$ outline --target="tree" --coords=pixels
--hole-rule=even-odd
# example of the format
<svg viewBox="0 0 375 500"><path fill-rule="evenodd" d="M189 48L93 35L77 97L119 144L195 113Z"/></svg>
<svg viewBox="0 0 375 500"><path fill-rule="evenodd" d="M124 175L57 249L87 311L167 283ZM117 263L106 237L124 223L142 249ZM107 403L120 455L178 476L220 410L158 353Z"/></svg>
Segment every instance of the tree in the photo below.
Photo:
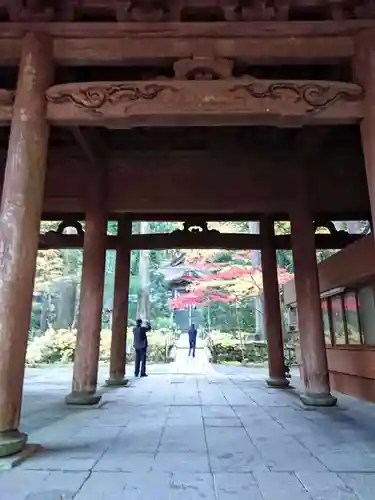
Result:
<svg viewBox="0 0 375 500"><path fill-rule="evenodd" d="M190 279L191 283L186 293L180 295L169 302L172 309L183 309L189 307L205 306L210 319L209 324L214 316L218 316L222 325L227 324L228 330L244 328L253 330L255 326L254 308L249 307L249 303L253 298L263 294L261 266L251 266L252 251L231 252L227 251L213 251L199 251L199 255L203 260L197 260L197 251L193 252L194 265L205 271L201 277L191 276L185 276L186 279ZM286 270L279 268L278 272L280 285L291 279L293 275Z"/></svg>
<svg viewBox="0 0 375 500"><path fill-rule="evenodd" d="M150 250L141 250L139 258L139 287L138 298L137 317L144 319L150 319L150 268L149 270L150 262ZM149 226L149 222L145 221L140 221L140 234L148 234L150 229Z"/></svg>

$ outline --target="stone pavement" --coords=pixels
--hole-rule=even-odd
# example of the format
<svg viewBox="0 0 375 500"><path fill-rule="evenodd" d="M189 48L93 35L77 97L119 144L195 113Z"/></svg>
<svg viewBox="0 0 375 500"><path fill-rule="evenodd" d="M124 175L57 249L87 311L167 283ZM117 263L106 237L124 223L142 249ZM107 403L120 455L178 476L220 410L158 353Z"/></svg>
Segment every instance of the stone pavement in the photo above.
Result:
<svg viewBox="0 0 375 500"><path fill-rule="evenodd" d="M0 474L0 500L269 500L373 500L375 496L375 406L340 395L340 406L332 409L306 409L300 403L296 392L268 389L262 380L266 374L264 370L207 365L201 350L198 358L186 360L186 353L179 352L178 363L171 365L150 367L150 378L133 380L130 387L105 391L101 408L81 409L65 408L61 398L70 390L71 368L27 370L23 428L29 431L29 440L43 445L44 449L15 469ZM105 379L107 369L101 369L101 380Z"/></svg>

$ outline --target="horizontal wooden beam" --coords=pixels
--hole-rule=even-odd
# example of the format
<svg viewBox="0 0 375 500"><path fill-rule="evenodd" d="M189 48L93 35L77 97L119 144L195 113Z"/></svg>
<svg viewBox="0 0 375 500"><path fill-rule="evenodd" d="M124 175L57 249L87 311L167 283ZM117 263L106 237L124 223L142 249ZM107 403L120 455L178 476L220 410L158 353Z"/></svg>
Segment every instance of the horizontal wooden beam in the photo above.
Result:
<svg viewBox="0 0 375 500"><path fill-rule="evenodd" d="M105 126L109 128L125 128L148 126L221 126L225 125L290 126L333 124L350 124L359 122L363 115L363 91L358 85L341 82L291 80L274 80L238 79L210 81L195 81L173 80L166 81L100 82L74 83L53 86L47 90L48 109L47 113L50 123L57 125Z"/></svg>
<svg viewBox="0 0 375 500"><path fill-rule="evenodd" d="M130 246L134 249L150 249L161 250L171 248L181 249L186 248L194 249L199 248L210 248L239 249L262 249L263 245L262 239L259 234L238 234L218 233L212 232L211 234L197 233L188 237L183 234L175 234L167 235L163 234L141 235L132 235ZM362 235L343 234L316 234L316 249L341 249L363 237ZM290 235L279 235L274 237L274 246L278 249L291 249L291 240Z"/></svg>
<svg viewBox="0 0 375 500"><path fill-rule="evenodd" d="M243 38L253 37L260 38L293 37L342 36L353 36L365 29L375 28L375 20L349 20L325 21L278 21L202 22L67 22L1 22L0 38L7 39L20 39L29 31L42 31L48 33L55 38L125 38L129 37L146 38L157 38L161 36L172 38L191 37L197 37L202 36L206 38L224 37Z"/></svg>
<svg viewBox="0 0 375 500"><path fill-rule="evenodd" d="M39 250L56 249L83 249L84 237L85 236L76 234L59 234L50 232L46 234L41 234L39 238ZM107 235L107 249L115 250L117 246L117 236Z"/></svg>
<svg viewBox="0 0 375 500"><path fill-rule="evenodd" d="M122 65L154 61L153 64L170 59L175 59L198 56L211 57L222 57L242 59L250 63L271 64L285 62L292 64L311 63L315 62L324 64L351 58L354 53L353 37L361 30L375 28L375 21L354 21L275 22L175 23L78 23L74 22L60 23L1 23L0 38L0 65L15 65L19 59L21 52L21 40L26 32L32 30L50 33L54 38L54 57L58 65Z"/></svg>
<svg viewBox="0 0 375 500"><path fill-rule="evenodd" d="M280 63L297 64L306 64L311 63L329 64L354 57L354 45L353 40L350 36L328 37L319 36L311 38L297 38L291 37L266 39L262 38L192 38L183 37L177 41L167 37L154 38L102 39L89 38L75 39L59 39L54 41L54 58L59 65L72 66L99 65L113 65L150 64L157 65L166 61L203 55L240 60L249 64L256 64L269 65ZM11 60L4 52L5 62Z"/></svg>
<svg viewBox="0 0 375 500"><path fill-rule="evenodd" d="M211 213L197 213L192 216L198 220L205 221L260 221L263 213L245 213L237 213L219 213L215 214ZM183 213L135 213L126 215L134 221L141 221L162 222L164 221L179 222L185 221L189 216L189 214ZM341 214L335 213L321 213L312 215L314 219L317 217L322 220L333 221L345 221L370 220L371 216L369 211L363 212L346 212ZM291 219L287 212L281 213L268 214L269 217L276 221L287 221ZM54 214L45 214L42 220L60 220L62 215ZM119 214L113 214L111 219L110 215L108 220L118 220ZM84 213L80 216L84 218Z"/></svg>
<svg viewBox="0 0 375 500"><path fill-rule="evenodd" d="M209 233L196 233L187 235L181 232L166 234L132 235L129 242L130 249L145 249L164 250L162 249L205 248L246 249L261 249L263 245L260 234L237 234L219 233L214 231ZM39 249L78 248L83 248L83 242L84 236L79 235L51 234L40 235ZM316 249L341 249L363 237L363 236L344 233L340 234L316 234ZM290 235L274 236L274 247L280 249L291 249L291 240ZM118 241L117 236L107 236L107 249L116 249Z"/></svg>

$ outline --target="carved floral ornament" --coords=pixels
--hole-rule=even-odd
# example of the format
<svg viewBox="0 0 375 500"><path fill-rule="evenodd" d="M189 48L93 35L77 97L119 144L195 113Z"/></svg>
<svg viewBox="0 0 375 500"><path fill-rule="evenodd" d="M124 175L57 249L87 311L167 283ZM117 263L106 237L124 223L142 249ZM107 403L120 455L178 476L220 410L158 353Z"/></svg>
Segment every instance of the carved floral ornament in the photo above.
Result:
<svg viewBox="0 0 375 500"><path fill-rule="evenodd" d="M220 231L213 229L209 229L206 221L197 220L191 219L193 220L186 220L183 224L183 229L177 229L171 232L169 236L177 236L182 234L187 235L194 237L195 235L220 234Z"/></svg>
<svg viewBox="0 0 375 500"><path fill-rule="evenodd" d="M77 235L82 236L84 235L84 231L82 225L79 221L73 220L63 220L59 225L56 230L51 230L45 233L44 232L44 236L48 236L46 237L57 235L63 235L65 230L69 228L69 229L73 229L75 230Z"/></svg>
<svg viewBox="0 0 375 500"><path fill-rule="evenodd" d="M163 117L179 120L179 124L183 124L186 116L190 120L188 124L195 124L194 117L199 121L206 116L219 116L225 125L225 115L246 124L261 124L263 118L273 120L289 118L293 121L303 123L305 119L312 123L316 120L320 123L356 123L363 117L364 90L358 85L341 82L317 81L289 81L259 80L252 78L240 79L230 78L228 79L189 81L184 80L121 82L95 82L58 85L50 88L46 95L48 103L48 117L52 123L63 124L64 122L81 124L116 122L119 126L126 125L126 119L132 119L130 126L137 126L149 118L155 126L162 124Z"/></svg>
<svg viewBox="0 0 375 500"><path fill-rule="evenodd" d="M321 111L339 102L358 102L363 100L364 96L364 92L362 88L356 85L348 85L342 84L342 87L327 82L323 84L316 82L301 83L295 82L278 82L272 83L257 82L253 83L236 85L230 90L233 92L243 89L256 99L291 100L295 103L303 103L307 105L306 112L308 113Z"/></svg>

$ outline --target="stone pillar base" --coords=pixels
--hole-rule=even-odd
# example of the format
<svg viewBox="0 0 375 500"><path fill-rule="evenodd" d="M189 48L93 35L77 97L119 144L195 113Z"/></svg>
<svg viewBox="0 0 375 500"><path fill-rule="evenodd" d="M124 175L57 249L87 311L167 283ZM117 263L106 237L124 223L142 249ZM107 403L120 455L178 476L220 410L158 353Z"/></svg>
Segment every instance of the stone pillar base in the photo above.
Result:
<svg viewBox="0 0 375 500"><path fill-rule="evenodd" d="M289 380L284 377L270 377L266 380L266 384L271 388L276 388L285 389L290 387L290 383Z"/></svg>
<svg viewBox="0 0 375 500"><path fill-rule="evenodd" d="M331 407L335 406L337 402L337 398L333 396L329 393L305 393L300 395L301 402L307 406L327 407Z"/></svg>
<svg viewBox="0 0 375 500"><path fill-rule="evenodd" d="M27 440L27 435L16 430L0 432L0 458L13 455L22 451L26 444Z"/></svg>
<svg viewBox="0 0 375 500"><path fill-rule="evenodd" d="M67 405L81 405L90 406L99 403L101 396L97 394L83 391L74 391L66 396L65 400Z"/></svg>
<svg viewBox="0 0 375 500"><path fill-rule="evenodd" d="M107 379L105 385L109 387L120 387L127 386L129 382L128 379L124 378L111 378Z"/></svg>

